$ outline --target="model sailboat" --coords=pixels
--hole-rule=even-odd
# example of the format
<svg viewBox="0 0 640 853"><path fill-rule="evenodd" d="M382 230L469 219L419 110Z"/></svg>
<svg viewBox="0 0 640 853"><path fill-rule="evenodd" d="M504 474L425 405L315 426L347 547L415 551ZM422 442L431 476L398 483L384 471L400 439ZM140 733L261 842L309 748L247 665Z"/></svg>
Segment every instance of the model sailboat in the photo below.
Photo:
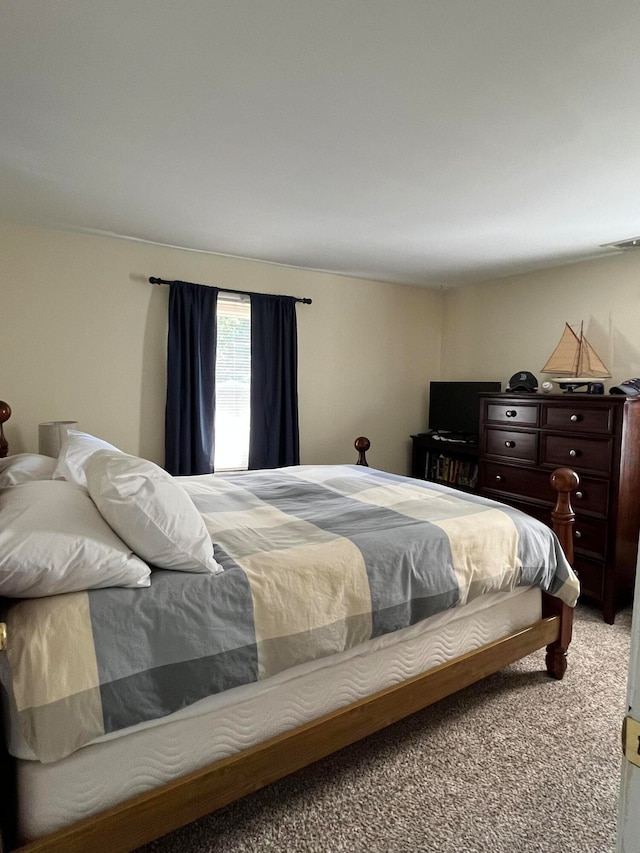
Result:
<svg viewBox="0 0 640 853"><path fill-rule="evenodd" d="M544 373L550 373L555 376L552 380L571 390L597 379L611 378L611 373L583 334L583 326L581 322L579 335L573 330L569 324L565 322L565 328L560 340L549 359L540 371Z"/></svg>

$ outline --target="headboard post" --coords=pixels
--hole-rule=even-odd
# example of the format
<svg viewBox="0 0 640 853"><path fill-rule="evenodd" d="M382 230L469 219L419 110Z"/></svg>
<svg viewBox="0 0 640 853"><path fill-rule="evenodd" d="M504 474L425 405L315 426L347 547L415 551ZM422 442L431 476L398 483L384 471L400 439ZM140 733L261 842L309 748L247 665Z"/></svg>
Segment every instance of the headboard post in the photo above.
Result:
<svg viewBox="0 0 640 853"><path fill-rule="evenodd" d="M361 465L369 467L366 458L366 451L368 451L370 447L370 440L362 435L355 440L354 444L355 448L358 452L358 459L356 463L357 465Z"/></svg>
<svg viewBox="0 0 640 853"><path fill-rule="evenodd" d="M11 417L11 410L9 406L6 402L0 401L0 458L6 457L8 452L8 443L4 434L3 425Z"/></svg>

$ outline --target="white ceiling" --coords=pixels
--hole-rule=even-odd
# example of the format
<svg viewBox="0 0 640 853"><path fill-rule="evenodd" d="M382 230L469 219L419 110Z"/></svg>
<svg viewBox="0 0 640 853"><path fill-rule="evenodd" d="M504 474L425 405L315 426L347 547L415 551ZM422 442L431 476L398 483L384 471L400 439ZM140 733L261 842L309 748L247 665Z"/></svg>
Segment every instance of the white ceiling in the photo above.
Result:
<svg viewBox="0 0 640 853"><path fill-rule="evenodd" d="M0 217L13 221L107 234L383 280L436 286L473 282L602 255L602 244L640 235L640 2L634 0L169 0L0 0Z"/></svg>

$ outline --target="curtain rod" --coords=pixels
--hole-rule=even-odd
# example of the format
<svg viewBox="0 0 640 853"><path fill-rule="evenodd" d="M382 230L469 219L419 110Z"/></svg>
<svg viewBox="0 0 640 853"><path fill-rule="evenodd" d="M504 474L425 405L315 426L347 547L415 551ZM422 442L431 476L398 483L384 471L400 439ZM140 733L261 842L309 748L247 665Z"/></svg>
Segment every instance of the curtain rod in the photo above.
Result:
<svg viewBox="0 0 640 853"><path fill-rule="evenodd" d="M274 295L272 294L263 294L230 288L217 287L217 289L224 292L235 293L251 296L252 295ZM149 283L154 284L161 284L168 285L181 282L164 280L157 277L149 277ZM312 299L308 298L301 298L293 297L297 303L312 304ZM186 284L192 284L189 282L183 282Z"/></svg>

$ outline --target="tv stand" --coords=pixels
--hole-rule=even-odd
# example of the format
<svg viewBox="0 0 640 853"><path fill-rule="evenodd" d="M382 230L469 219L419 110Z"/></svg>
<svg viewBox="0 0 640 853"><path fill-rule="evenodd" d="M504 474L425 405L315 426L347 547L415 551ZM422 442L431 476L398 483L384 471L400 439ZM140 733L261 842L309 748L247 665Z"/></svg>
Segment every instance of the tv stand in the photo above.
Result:
<svg viewBox="0 0 640 853"><path fill-rule="evenodd" d="M469 436L455 439L436 437L436 433L423 433L410 436L413 442L411 475L416 478L439 483L468 492L476 492L479 448L477 441L469 441Z"/></svg>

